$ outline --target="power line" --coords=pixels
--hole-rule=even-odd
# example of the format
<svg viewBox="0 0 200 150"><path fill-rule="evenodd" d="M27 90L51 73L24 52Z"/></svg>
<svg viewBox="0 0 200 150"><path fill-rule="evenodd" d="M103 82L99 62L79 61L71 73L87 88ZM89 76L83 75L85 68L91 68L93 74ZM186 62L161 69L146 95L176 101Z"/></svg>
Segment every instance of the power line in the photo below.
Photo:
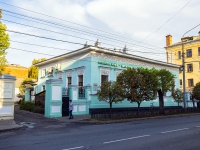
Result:
<svg viewBox="0 0 200 150"><path fill-rule="evenodd" d="M157 32L159 30L164 26L172 19L179 13L189 4L191 0L189 0L184 6L171 17L163 24L157 29L151 33L144 39L140 42L147 40L146 39L148 38L153 34Z"/></svg>
<svg viewBox="0 0 200 150"><path fill-rule="evenodd" d="M95 36L107 39L112 40L112 42L121 42L123 44L127 44L137 46L144 48L155 50L154 48L150 48L145 46L132 43L126 42L128 41L123 41L118 39L112 38L109 36L109 37L102 35L97 34L85 31L86 30L76 29L78 28L73 28L73 27L60 24L45 20L36 18L35 17L31 17L21 14L5 10L4 8L3 11L13 14L18 15L25 17L26 17L25 21L26 20L27 20L31 21L30 20L28 19L26 18L28 18L33 19L32 21L34 22L36 21L33 21L34 20L38 20L42 22L43 22L54 25L53 27L57 26L56 27L58 28L68 30L70 29L75 30L71 32L83 32L84 34L95 35ZM65 28L60 28L63 27ZM18 18L20 18L19 16Z"/></svg>
<svg viewBox="0 0 200 150"><path fill-rule="evenodd" d="M52 59L63 56L64 55L66 55L66 53L56 56L54 55L50 55L45 53L41 53L33 51L21 49L12 47L9 47L9 48L21 51L32 53L40 54L49 56L53 56L55 57L49 59ZM86 60L82 59L78 59L79 60L81 61L94 62L98 63L98 61ZM77 61L77 60L77 58L75 58L73 59L67 62L75 61L73 60ZM158 62L163 62L161 61L151 59L148 60L152 60ZM139 56L136 57L140 58L147 59L147 58ZM135 56L137 55L132 55Z"/></svg>
<svg viewBox="0 0 200 150"><path fill-rule="evenodd" d="M42 13L36 12L35 11L24 8L9 4L4 2L0 2L0 3L14 7L25 10L31 12L44 16L59 20L69 23L73 24L87 28L95 30L101 32L105 33L110 35L110 34L115 36L131 40L132 41L134 40L130 38L129 38L116 34L109 32L108 32L94 28L87 26L72 22L66 20L56 17L48 15ZM133 41L139 42L141 41L137 41L135 40ZM158 46L153 46L155 47L156 47ZM154 45L150 45L152 46Z"/></svg>
<svg viewBox="0 0 200 150"><path fill-rule="evenodd" d="M52 38L41 36L36 35L27 33L20 32L12 30L10 30L6 29L6 31L20 34L31 36L39 38L44 38L45 39L52 40L60 42L64 42L74 44L81 45L85 45L83 44L74 42L63 40ZM1 28L0 30L2 30Z"/></svg>
<svg viewBox="0 0 200 150"><path fill-rule="evenodd" d="M67 51L71 51L73 50L68 50L56 47L53 47L41 45L29 43L23 42L12 40L10 40L10 41L22 44L30 45L35 46L48 48L52 49L61 50Z"/></svg>
<svg viewBox="0 0 200 150"><path fill-rule="evenodd" d="M56 55L52 55L38 52L30 51L22 49L17 48L9 47L11 49L15 49L16 50L28 52L33 53L45 55L51 56L55 56Z"/></svg>
<svg viewBox="0 0 200 150"><path fill-rule="evenodd" d="M80 38L72 35L71 35L58 32L50 30L49 30L42 28L32 26L19 23L7 20L3 19L1 20L7 21L13 23L14 23L28 27L30 27L42 30L51 32L64 35L71 36L76 38ZM116 47L118 47L118 46L106 43L104 43L104 44ZM148 52L144 52L147 53L160 54L166 54L164 53L158 53ZM130 48L130 51L135 52L139 52L141 51L131 50ZM81 37L80 39L82 39Z"/></svg>
<svg viewBox="0 0 200 150"><path fill-rule="evenodd" d="M134 45L148 49L150 49L155 50L155 49L143 46L142 46L135 44L130 43L128 44ZM118 46L106 43L104 43L104 44L116 47L120 47ZM67 34L66 35L70 36L75 37L75 36ZM86 39L84 38L82 39L88 40L90 39ZM33 28L37 28L39 27L35 27ZM59 28L61 27L56 27ZM92 41L94 40L89 40ZM28 24L27 26L29 26ZM61 29L63 29L62 27ZM54 30L53 32L55 32ZM27 20L28 20L28 19L27 18ZM32 21L32 20L31 19L31 21ZM10 21L9 20L9 22L10 22ZM34 22L35 22L35 21L34 20ZM43 20L43 22L44 22L44 21ZM38 23L38 22L37 21L37 23ZM18 22L18 24L19 24L19 23ZM41 24L41 23L40 22L40 24ZM46 24L45 23L45 25L46 25ZM31 26L30 25L30 27L31 27ZM46 29L45 28L45 30L46 30ZM73 30L73 32L74 32L74 31ZM63 33L62 32L62 34L63 34ZM116 42L116 41L115 40L115 42ZM123 42L123 44L124 44L124 43ZM134 50L134 52L135 52L135 51Z"/></svg>

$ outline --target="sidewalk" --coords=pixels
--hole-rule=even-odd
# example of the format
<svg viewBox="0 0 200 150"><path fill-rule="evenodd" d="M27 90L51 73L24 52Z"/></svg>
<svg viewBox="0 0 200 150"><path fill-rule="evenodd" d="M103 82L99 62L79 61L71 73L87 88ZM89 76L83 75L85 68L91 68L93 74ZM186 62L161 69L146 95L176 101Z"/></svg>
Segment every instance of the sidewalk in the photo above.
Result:
<svg viewBox="0 0 200 150"><path fill-rule="evenodd" d="M24 126L16 124L14 120L0 120L0 132L14 130L22 128Z"/></svg>
<svg viewBox="0 0 200 150"><path fill-rule="evenodd" d="M48 128L48 126L64 125L69 124L76 122L78 122L86 119L90 119L90 115L77 115L79 116L74 115L74 119L69 119L68 116L64 117L54 118L45 118L44 115L27 111L23 110L20 110L18 105L15 105L14 110L14 120L0 120L0 132L9 131L20 129L28 127L35 126L39 127Z"/></svg>

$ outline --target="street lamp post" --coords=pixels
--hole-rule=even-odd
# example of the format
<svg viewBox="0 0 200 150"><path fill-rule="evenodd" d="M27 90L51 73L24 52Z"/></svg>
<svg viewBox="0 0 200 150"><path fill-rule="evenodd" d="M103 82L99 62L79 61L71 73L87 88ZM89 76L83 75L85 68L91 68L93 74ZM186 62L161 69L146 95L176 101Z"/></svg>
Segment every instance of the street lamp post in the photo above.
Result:
<svg viewBox="0 0 200 150"><path fill-rule="evenodd" d="M186 109L186 94L185 96L186 92L185 78L185 58L184 47L183 38L181 39L182 45L182 64L183 78L183 95L184 109ZM183 36L184 38L184 35Z"/></svg>
<svg viewBox="0 0 200 150"><path fill-rule="evenodd" d="M184 33L181 39L182 49L182 64L183 78L183 95L184 109L186 109L186 91L185 76L185 60L184 45L184 40L188 39L183 37L186 35L184 34L186 34L194 29L199 26L200 26L200 24L197 25L191 29Z"/></svg>

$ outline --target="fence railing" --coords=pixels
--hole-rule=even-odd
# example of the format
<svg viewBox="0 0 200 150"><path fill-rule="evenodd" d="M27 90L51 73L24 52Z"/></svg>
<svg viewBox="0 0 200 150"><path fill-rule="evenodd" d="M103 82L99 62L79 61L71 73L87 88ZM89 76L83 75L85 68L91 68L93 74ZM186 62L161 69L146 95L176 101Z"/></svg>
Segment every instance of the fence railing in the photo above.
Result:
<svg viewBox="0 0 200 150"><path fill-rule="evenodd" d="M155 108L148 107L144 107L146 108L140 108L139 110L136 108L113 108L110 114L110 110L109 108L97 109L90 109L89 111L91 115L91 119L103 120L108 119L122 119L135 118L159 116L162 114L160 114L160 110L159 107L153 107ZM186 113L196 113L200 112L200 109L198 108L189 108L185 109L181 107L166 107L164 110L165 113L161 115L164 115L170 115Z"/></svg>

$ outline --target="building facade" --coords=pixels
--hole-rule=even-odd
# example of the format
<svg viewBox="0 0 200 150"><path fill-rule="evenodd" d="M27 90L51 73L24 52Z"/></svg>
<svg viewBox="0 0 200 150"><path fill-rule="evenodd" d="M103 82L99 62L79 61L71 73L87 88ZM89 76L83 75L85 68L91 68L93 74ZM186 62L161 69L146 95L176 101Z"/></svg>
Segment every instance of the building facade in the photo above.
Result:
<svg viewBox="0 0 200 150"><path fill-rule="evenodd" d="M21 99L16 96L20 93L19 88L19 87L21 83L24 79L28 78L28 68L15 64L7 64L5 69L3 73L6 74L8 74L16 77L15 86L15 96L14 101L20 101L18 100Z"/></svg>
<svg viewBox="0 0 200 150"><path fill-rule="evenodd" d="M89 114L89 108L109 108L109 103L99 101L96 94L99 87L103 81L108 81L110 80L115 81L119 73L128 67L140 67L162 69L167 69L176 76L175 80L176 88L179 88L179 66L177 65L150 59L149 59L129 54L128 55L126 47L122 52L118 51L110 50L96 46L86 46L81 49L52 58L36 64L39 67L38 84L35 88L35 95L43 91L47 90L47 85L49 89L50 80L59 79L59 85L61 82L63 91L62 93L63 97L67 97L72 100L74 104L74 108L73 112L75 115L82 114ZM172 98L169 91L164 98L165 106L177 106L177 105ZM125 99L122 103L113 104L113 107L137 107L137 103L131 103ZM153 101L155 106L158 106L158 98L154 100L146 101L141 103L141 107L149 106ZM45 101L49 101L46 98ZM51 97L55 97L54 95Z"/></svg>
<svg viewBox="0 0 200 150"><path fill-rule="evenodd" d="M193 88L194 85L198 82L200 82L200 36L195 36L182 38L182 41L173 44L172 41L172 37L173 36L170 35L166 36L166 47L165 47L167 55L167 62L169 63L173 63L182 66L182 48L183 48L185 59L185 78L186 90L187 92L191 92ZM180 89L183 89L183 73L180 67L179 79L180 77Z"/></svg>

